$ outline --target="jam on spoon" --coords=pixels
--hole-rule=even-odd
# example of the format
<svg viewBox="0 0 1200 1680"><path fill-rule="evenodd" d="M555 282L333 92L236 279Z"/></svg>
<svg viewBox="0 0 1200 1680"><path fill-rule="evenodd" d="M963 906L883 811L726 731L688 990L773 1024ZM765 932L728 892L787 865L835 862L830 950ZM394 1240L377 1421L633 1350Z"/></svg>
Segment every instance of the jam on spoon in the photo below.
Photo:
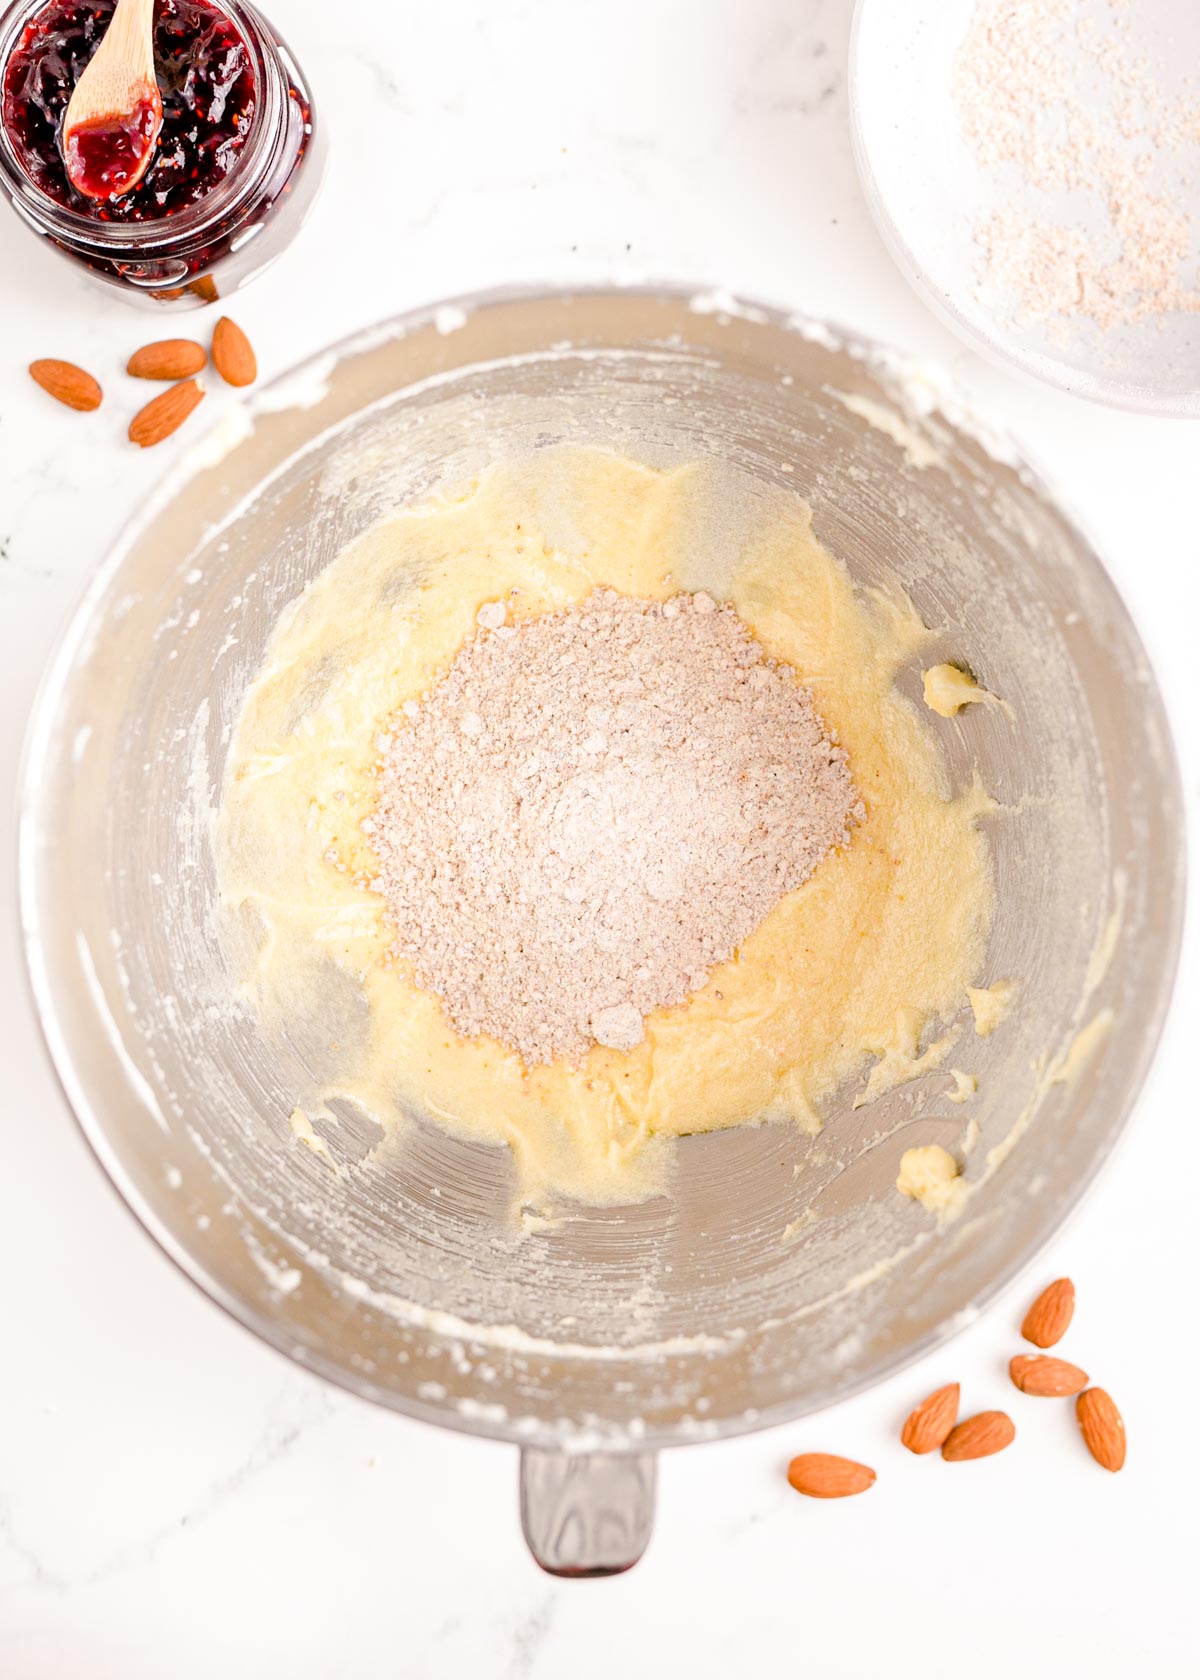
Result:
<svg viewBox="0 0 1200 1680"><path fill-rule="evenodd" d="M112 200L120 197L135 186L150 163L162 120L161 100L145 97L130 111L64 129L66 171L73 186L87 197L98 200Z"/></svg>
<svg viewBox="0 0 1200 1680"><path fill-rule="evenodd" d="M117 0L115 12L98 48L75 85L61 126L60 143L69 179L77 190L89 198L104 200L116 199L136 186L152 160L163 118L162 100L155 78L153 27L154 0Z"/></svg>

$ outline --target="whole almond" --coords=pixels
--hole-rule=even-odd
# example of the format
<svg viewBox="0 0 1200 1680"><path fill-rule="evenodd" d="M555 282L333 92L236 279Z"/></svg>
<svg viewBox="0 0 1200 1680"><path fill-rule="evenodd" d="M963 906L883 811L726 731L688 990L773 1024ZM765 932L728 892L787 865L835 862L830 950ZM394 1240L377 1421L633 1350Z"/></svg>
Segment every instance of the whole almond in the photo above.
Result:
<svg viewBox="0 0 1200 1680"><path fill-rule="evenodd" d="M1126 1456L1126 1432L1120 1413L1108 1393L1100 1388L1093 1388L1079 1394L1076 1404L1076 1413L1085 1444L1095 1461L1108 1471L1115 1473L1122 1469Z"/></svg>
<svg viewBox="0 0 1200 1680"><path fill-rule="evenodd" d="M128 434L130 441L144 448L154 446L176 431L200 403L204 395L203 388L193 379L172 386L155 397L142 408L130 423Z"/></svg>
<svg viewBox="0 0 1200 1680"><path fill-rule="evenodd" d="M212 354L214 364L223 379L230 385L240 387L253 383L257 376L256 356L246 334L230 318L222 317L217 323L213 333Z"/></svg>
<svg viewBox="0 0 1200 1680"><path fill-rule="evenodd" d="M175 382L192 376L203 369L207 359L205 350L198 342L184 339L168 339L147 344L135 351L127 365L127 373L134 377L150 380Z"/></svg>
<svg viewBox="0 0 1200 1680"><path fill-rule="evenodd" d="M876 1480L876 1473L867 1466L842 1457L821 1453L809 1453L793 1458L788 1469L788 1480L795 1490L809 1497L827 1499L846 1497L866 1491Z"/></svg>
<svg viewBox="0 0 1200 1680"><path fill-rule="evenodd" d="M1069 1278L1060 1278L1050 1285L1039 1295L1027 1312L1022 1327L1022 1335L1036 1346L1046 1348L1055 1345L1065 1333L1072 1319L1075 1303L1074 1285Z"/></svg>
<svg viewBox="0 0 1200 1680"><path fill-rule="evenodd" d="M29 363L29 372L37 384L57 401L77 411L93 411L101 405L102 389L94 377L77 365L58 359L40 359Z"/></svg>
<svg viewBox="0 0 1200 1680"><path fill-rule="evenodd" d="M970 1461L995 1454L1010 1445L1015 1436L1015 1427L1007 1414L999 1411L987 1411L975 1415L959 1424L951 1431L942 1446L942 1458L949 1462Z"/></svg>
<svg viewBox="0 0 1200 1680"><path fill-rule="evenodd" d="M1087 1387L1089 1379L1087 1373L1077 1366L1059 1358L1041 1355L1033 1356L1018 1355L1010 1361L1010 1375L1015 1386L1027 1395L1039 1397L1062 1397L1076 1394Z"/></svg>
<svg viewBox="0 0 1200 1680"><path fill-rule="evenodd" d="M957 1417L960 1397L960 1385L952 1382L931 1394L914 1409L904 1424L901 1436L901 1443L916 1455L924 1454L941 1447L953 1428Z"/></svg>

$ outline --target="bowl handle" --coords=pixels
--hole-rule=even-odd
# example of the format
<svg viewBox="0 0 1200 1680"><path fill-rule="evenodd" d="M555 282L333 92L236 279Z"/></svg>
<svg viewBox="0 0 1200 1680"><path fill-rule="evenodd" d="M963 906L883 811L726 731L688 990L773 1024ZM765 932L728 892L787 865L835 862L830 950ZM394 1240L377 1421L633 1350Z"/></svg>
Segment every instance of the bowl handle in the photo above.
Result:
<svg viewBox="0 0 1200 1680"><path fill-rule="evenodd" d="M655 1454L573 1454L529 1448L522 1450L520 1465L521 1522L526 1542L539 1565L550 1574L566 1577L606 1576L624 1572L639 1560L648 1542L655 1514L656 1460Z"/></svg>

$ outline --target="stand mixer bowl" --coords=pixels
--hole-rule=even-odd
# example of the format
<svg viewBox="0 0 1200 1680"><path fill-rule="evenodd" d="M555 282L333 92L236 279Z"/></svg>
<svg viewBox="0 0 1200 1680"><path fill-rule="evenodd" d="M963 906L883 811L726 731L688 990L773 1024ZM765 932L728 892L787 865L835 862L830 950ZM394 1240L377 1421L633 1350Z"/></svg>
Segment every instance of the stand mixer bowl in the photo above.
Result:
<svg viewBox="0 0 1200 1680"><path fill-rule="evenodd" d="M1145 1074L1165 1012L1177 955L1183 891L1181 798L1164 712L1141 642L1094 552L1016 456L931 408L894 358L825 327L731 300L655 291L503 292L405 316L349 340L261 392L190 454L143 509L94 579L51 665L31 725L22 798L21 899L31 980L55 1067L89 1142L123 1197L166 1253L235 1318L308 1369L399 1412L521 1446L524 1530L540 1562L559 1573L611 1573L637 1559L652 1523L655 1450L784 1422L869 1385L928 1348L988 1301L1054 1231L1109 1152ZM656 465L714 455L754 487L799 492L812 504L816 533L862 585L900 582L939 638L921 663L964 657L1015 714L978 706L941 732L951 786L980 774L1000 807L986 822L995 862L997 908L986 973L1020 979L1020 1009L990 1038L963 1032L953 1060L981 1081L970 1111L946 1106L947 1076L933 1072L857 1111L846 1094L817 1140L778 1122L682 1139L672 1194L625 1208L577 1208L562 1224L532 1233L514 1228L512 1159L421 1122L391 1147L370 1115L344 1104L331 1145L343 1169L337 1176L289 1136L288 1113L320 1085L323 1031L270 1042L245 1002L220 934L211 829L234 723L279 615L350 540L396 506L508 455L563 442L607 445ZM985 1176L962 1219L943 1228L893 1187L904 1148L958 1138L968 1111L983 1132L967 1177ZM352 1031L356 998L330 995L330 1018ZM899 685L919 701L917 662Z"/></svg>

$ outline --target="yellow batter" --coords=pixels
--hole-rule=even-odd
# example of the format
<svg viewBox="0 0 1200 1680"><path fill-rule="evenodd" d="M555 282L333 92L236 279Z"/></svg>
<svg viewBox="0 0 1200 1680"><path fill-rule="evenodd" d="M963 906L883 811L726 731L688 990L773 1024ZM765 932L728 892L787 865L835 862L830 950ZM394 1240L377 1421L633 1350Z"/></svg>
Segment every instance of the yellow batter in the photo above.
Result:
<svg viewBox="0 0 1200 1680"><path fill-rule="evenodd" d="M962 1177L960 1165L946 1149L937 1144L907 1149L902 1156L896 1186L900 1193L918 1202L927 1210L936 1214L940 1223L949 1223L962 1212L970 1193L969 1187Z"/></svg>
<svg viewBox="0 0 1200 1680"><path fill-rule="evenodd" d="M975 704L997 706L1011 715L1011 711L1003 701L978 684L967 671L948 663L941 663L923 671L923 696L926 706L944 718L953 718L965 707Z"/></svg>
<svg viewBox="0 0 1200 1680"><path fill-rule="evenodd" d="M415 1114L515 1151L525 1200L555 1192L593 1202L633 1200L661 1186L670 1137L784 1115L813 1130L834 1092L852 1080L869 1099L942 1060L953 1039L936 1025L959 1009L980 965L991 912L990 856L976 821L992 804L978 784L952 798L936 738L893 681L927 643L927 632L903 596L857 593L844 570L814 539L807 505L790 496L737 521L714 569L712 470L702 465L658 471L600 450L558 450L491 470L459 492L406 508L364 536L327 567L278 626L239 723L217 827L223 894L232 921L247 937L247 986L269 1032L318 1022L329 1043L321 1097L353 1096L390 1128ZM357 826L372 807L377 734L405 700L419 698L452 661L484 603L507 597L512 618L578 602L598 583L653 599L704 586L729 599L772 654L794 666L811 688L821 714L845 747L867 819L686 1003L648 1016L644 1042L626 1053L596 1046L579 1067L559 1062L527 1072L515 1054L491 1040L464 1041L445 1025L437 1000L384 960L389 942L381 901L354 881L374 864Z"/></svg>
<svg viewBox="0 0 1200 1680"><path fill-rule="evenodd" d="M967 987L967 997L974 1019L976 1035L989 1037L1010 1015L1017 996L1017 986L1013 980L1001 979L986 987Z"/></svg>

